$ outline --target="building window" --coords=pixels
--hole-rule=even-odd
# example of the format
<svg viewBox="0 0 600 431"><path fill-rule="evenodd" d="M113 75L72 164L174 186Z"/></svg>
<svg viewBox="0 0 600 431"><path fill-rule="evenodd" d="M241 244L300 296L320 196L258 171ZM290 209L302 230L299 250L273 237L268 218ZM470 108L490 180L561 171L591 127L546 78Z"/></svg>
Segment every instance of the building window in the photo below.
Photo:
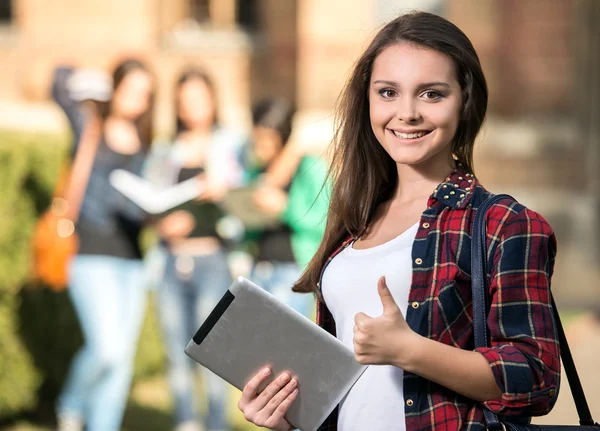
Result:
<svg viewBox="0 0 600 431"><path fill-rule="evenodd" d="M249 31L255 31L259 29L259 23L258 16L259 18L258 3L256 0L237 0L236 23L242 28Z"/></svg>
<svg viewBox="0 0 600 431"><path fill-rule="evenodd" d="M256 0L189 0L189 18L200 24L208 24L216 28L238 27L245 30L253 31L257 29L258 17L258 5Z"/></svg>
<svg viewBox="0 0 600 431"><path fill-rule="evenodd" d="M0 0L0 24L10 24L12 21L13 15L12 4L12 0Z"/></svg>

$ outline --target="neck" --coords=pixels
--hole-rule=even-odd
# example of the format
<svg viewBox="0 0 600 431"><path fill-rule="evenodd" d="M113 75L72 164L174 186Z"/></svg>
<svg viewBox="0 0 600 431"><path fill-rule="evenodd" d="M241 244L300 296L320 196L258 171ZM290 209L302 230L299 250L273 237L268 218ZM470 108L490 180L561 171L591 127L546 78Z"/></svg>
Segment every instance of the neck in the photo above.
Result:
<svg viewBox="0 0 600 431"><path fill-rule="evenodd" d="M454 161L450 158L441 157L436 160L432 160L425 164L415 165L397 164L398 178L398 184L392 200L402 202L430 196L435 188L454 170Z"/></svg>

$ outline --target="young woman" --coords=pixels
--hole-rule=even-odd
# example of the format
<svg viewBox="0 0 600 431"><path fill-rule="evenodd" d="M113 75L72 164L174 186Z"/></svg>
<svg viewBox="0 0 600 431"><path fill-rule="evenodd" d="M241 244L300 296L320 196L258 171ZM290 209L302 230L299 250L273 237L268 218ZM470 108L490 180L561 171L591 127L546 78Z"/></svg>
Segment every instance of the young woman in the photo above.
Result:
<svg viewBox="0 0 600 431"><path fill-rule="evenodd" d="M314 299L310 296L292 292L291 289L316 251L322 238L327 211L329 190L321 190L327 174L324 161L318 157L295 152L294 166L287 166L293 174L282 188L270 183L267 171L276 167L285 151L295 150L287 145L292 133L292 124L295 111L290 102L282 99L264 99L253 108L253 138L249 150L249 165L247 171L248 180L259 184L253 198L255 206L264 213L278 216L282 222L279 226L248 234L256 243L256 260L251 277L253 281L310 319L314 312Z"/></svg>
<svg viewBox="0 0 600 431"><path fill-rule="evenodd" d="M119 430L131 382L133 360L146 302L141 256L138 238L146 215L109 184L108 174L119 167L139 176L150 145L152 129L153 79L146 66L138 60L127 60L118 65L114 71L112 97L108 102L98 102L93 113L83 110L73 90L79 72L66 68L56 69L52 90L53 97L65 112L71 124L77 144L91 115L101 116L101 134L76 227L80 242L78 253L70 265L68 291L81 325L85 343L74 359L59 399L57 409L59 430L77 430L104 431Z"/></svg>
<svg viewBox="0 0 600 431"><path fill-rule="evenodd" d="M238 162L238 151L245 137L218 124L216 112L217 104L214 86L208 75L200 69L190 67L178 79L176 89L177 135L172 145L158 149L149 166L149 177L164 186L176 184L197 177L204 189L199 198L172 212L159 221L158 229L166 256L163 281L158 286L157 306L168 357L169 379L174 399L176 429L193 431L201 429L196 421L193 363L184 353L184 347L230 285L231 279L218 223L225 215L218 204L230 186L239 185L243 176L242 169ZM206 430L211 431L228 429L226 422L227 383L204 368L204 388L208 396L208 414L206 418Z"/></svg>
<svg viewBox="0 0 600 431"><path fill-rule="evenodd" d="M489 194L473 175L473 145L487 110L487 87L476 52L467 37L455 26L441 17L426 13L412 13L398 17L381 30L358 61L340 101L339 122L333 156L333 191L324 241L294 290L315 293L319 299L318 323L354 350L357 362L371 365L321 428L347 430L484 430L483 408L522 419L548 413L556 399L560 373L559 352L549 292L556 247L554 232L541 216L513 201L502 201L490 209L487 219L490 292L491 304L487 321L492 347L473 349L470 265L470 232L475 211ZM293 428L283 417L303 386L283 372L259 394L258 388L271 372L267 368L252 378L244 389L239 406L249 421L282 431Z"/></svg>

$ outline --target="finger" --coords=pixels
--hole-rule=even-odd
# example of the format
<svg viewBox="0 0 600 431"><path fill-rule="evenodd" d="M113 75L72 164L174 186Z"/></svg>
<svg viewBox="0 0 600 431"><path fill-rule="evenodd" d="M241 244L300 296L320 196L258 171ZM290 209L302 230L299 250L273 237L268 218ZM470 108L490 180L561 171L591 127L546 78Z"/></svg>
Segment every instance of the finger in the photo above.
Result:
<svg viewBox="0 0 600 431"><path fill-rule="evenodd" d="M281 389L291 380L291 376L285 372L281 374L272 382L258 395L253 402L252 408L257 411L262 410Z"/></svg>
<svg viewBox="0 0 600 431"><path fill-rule="evenodd" d="M369 365L373 363L371 362L367 356L363 354L359 354L355 353L355 361L362 365Z"/></svg>
<svg viewBox="0 0 600 431"><path fill-rule="evenodd" d="M396 313L400 311L398 306L395 301L386 283L385 275L378 280L378 291L383 307L383 313L385 314Z"/></svg>
<svg viewBox="0 0 600 431"><path fill-rule="evenodd" d="M271 373L270 368L265 368L258 373L245 385L243 389L242 394L239 405L240 409L244 406L250 403L256 396L258 392L258 389L261 384Z"/></svg>
<svg viewBox="0 0 600 431"><path fill-rule="evenodd" d="M281 402L267 422L266 426L270 428L274 428L284 420L284 417L294 401L297 397L299 392L298 388L296 388Z"/></svg>
<svg viewBox="0 0 600 431"><path fill-rule="evenodd" d="M368 336L364 333L359 331L358 333L354 334L353 341L356 348L356 345L361 345L366 344L368 340Z"/></svg>
<svg viewBox="0 0 600 431"><path fill-rule="evenodd" d="M372 319L372 318L365 314L361 312L355 315L355 327L360 330L364 330L366 326Z"/></svg>
<svg viewBox="0 0 600 431"><path fill-rule="evenodd" d="M277 409L287 398L293 391L297 389L298 384L296 379L292 379L289 383L280 390L266 405L261 412L261 414L264 414L267 418L271 418L275 413Z"/></svg>

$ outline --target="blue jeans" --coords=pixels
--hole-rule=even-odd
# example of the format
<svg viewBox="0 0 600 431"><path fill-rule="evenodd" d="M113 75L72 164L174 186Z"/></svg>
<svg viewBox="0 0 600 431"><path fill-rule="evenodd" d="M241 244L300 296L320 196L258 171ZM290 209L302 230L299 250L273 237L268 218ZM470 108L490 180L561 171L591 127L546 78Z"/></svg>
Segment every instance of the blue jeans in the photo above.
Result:
<svg viewBox="0 0 600 431"><path fill-rule="evenodd" d="M167 255L163 282L158 286L157 299L158 312L168 359L168 369L169 381L174 398L176 424L195 420L196 416L194 397L194 368L197 364L185 355L184 348L231 284L231 278L225 254L220 252L203 256L181 256ZM226 423L226 404L228 389L228 383L205 368L201 367L204 388L208 398L208 414L205 427L209 430L220 430L229 429Z"/></svg>
<svg viewBox="0 0 600 431"><path fill-rule="evenodd" d="M95 255L77 255L70 264L68 292L80 323L84 338L84 343L71 364L68 376L58 400L57 414L80 418L85 422L87 431L116 431L120 429L131 383L133 362L146 303L146 295L141 261Z"/></svg>
<svg viewBox="0 0 600 431"><path fill-rule="evenodd" d="M293 285L299 278L302 272L298 265L294 262L266 261L261 261L256 264L252 270L251 279L254 283L260 286L272 294L282 302L288 305L306 317L312 320L316 305L313 294L306 294L296 293L291 290Z"/></svg>

